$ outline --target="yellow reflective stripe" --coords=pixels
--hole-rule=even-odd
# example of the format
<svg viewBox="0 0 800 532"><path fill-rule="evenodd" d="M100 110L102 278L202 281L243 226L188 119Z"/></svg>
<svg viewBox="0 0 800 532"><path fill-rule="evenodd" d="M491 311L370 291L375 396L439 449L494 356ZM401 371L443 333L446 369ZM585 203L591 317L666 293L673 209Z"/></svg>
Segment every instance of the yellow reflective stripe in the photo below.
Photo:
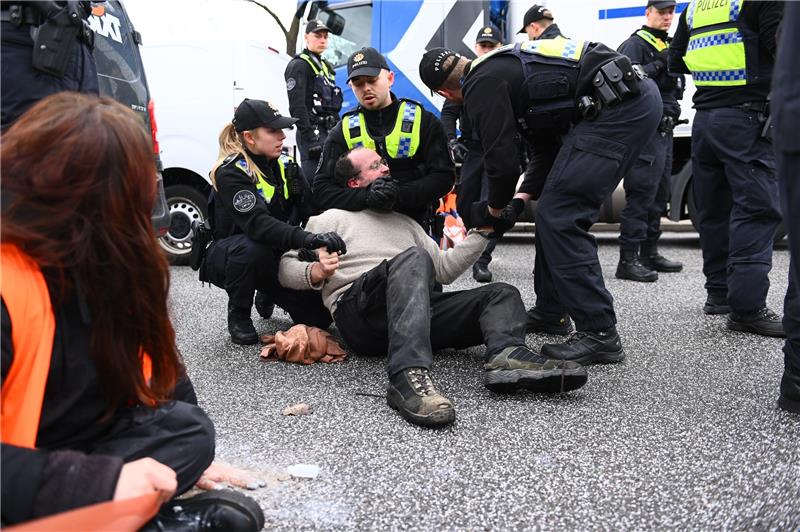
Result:
<svg viewBox="0 0 800 532"><path fill-rule="evenodd" d="M505 45L491 51L471 61L471 69L474 68L482 62L489 58L494 56L508 51L513 50L516 44L512 43L512 44Z"/></svg>
<svg viewBox="0 0 800 532"><path fill-rule="evenodd" d="M687 25L690 30L720 24L739 21L738 20L743 4L745 0L693 0L687 9Z"/></svg>
<svg viewBox="0 0 800 532"><path fill-rule="evenodd" d="M421 109L417 105L404 101L400 105L398 111L394 128L385 139L387 152L390 157L394 159L412 158L416 152L419 145L421 120ZM404 131L403 123L411 124L410 131Z"/></svg>
<svg viewBox="0 0 800 532"><path fill-rule="evenodd" d="M696 86L737 86L746 85L747 81L746 69L747 63L745 45L740 32L736 29L727 28L698 34L690 37L684 61L687 67L691 72Z"/></svg>
<svg viewBox="0 0 800 532"><path fill-rule="evenodd" d="M585 45L585 41L578 41L558 36L552 39L541 39L533 41L527 41L520 44L520 51L528 53L532 53L546 57L564 59L577 62L581 58Z"/></svg>
<svg viewBox="0 0 800 532"><path fill-rule="evenodd" d="M348 113L341 122L344 139L349 149L351 150L357 147L365 147L375 150L375 145L374 140L370 137L366 129L365 120L362 113ZM353 136L352 132L357 131L357 135Z"/></svg>
<svg viewBox="0 0 800 532"><path fill-rule="evenodd" d="M668 44L661 39L656 37L652 34L644 29L641 29L636 32L637 35L655 48L659 52L660 52L668 48Z"/></svg>
<svg viewBox="0 0 800 532"><path fill-rule="evenodd" d="M319 76L320 70L310 56L302 52L299 56L303 59L310 65L315 76ZM323 75L329 79L334 79L334 75L329 72L326 63L321 59L322 71Z"/></svg>

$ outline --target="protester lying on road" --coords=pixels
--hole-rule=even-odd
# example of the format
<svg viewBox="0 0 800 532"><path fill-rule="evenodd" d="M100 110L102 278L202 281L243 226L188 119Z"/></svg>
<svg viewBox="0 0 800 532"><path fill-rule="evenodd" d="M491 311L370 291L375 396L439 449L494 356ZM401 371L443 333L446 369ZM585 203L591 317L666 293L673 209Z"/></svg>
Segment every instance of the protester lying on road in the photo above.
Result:
<svg viewBox="0 0 800 532"><path fill-rule="evenodd" d="M320 249L317 262L301 262L297 252L290 251L281 258L279 280L289 288L321 290L324 303L330 311L341 334L352 350L361 355L388 355L387 368L389 379L387 403L412 423L431 426L445 425L454 421L455 411L452 402L436 390L430 375L433 351L444 348L464 348L485 343L485 385L494 391L509 392L521 389L543 392L577 389L587 381L586 370L578 364L547 359L525 347L525 309L517 289L505 283L495 283L468 290L443 293L433 291L435 282L449 284L473 264L485 247L490 229L472 230L464 241L451 250L442 252L411 217L392 211L367 210L356 212L331 209L309 220L308 229L312 231L335 231L347 242L348 254L340 256ZM335 178L343 186L362 189L379 180L391 179L387 165L374 150L357 148L340 157L336 164Z"/></svg>

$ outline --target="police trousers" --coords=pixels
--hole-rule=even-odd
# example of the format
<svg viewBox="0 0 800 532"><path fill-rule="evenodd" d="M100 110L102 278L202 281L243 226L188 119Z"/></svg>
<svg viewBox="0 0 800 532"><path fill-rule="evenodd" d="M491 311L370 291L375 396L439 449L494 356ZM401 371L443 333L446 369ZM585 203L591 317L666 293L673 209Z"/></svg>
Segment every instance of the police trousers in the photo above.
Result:
<svg viewBox="0 0 800 532"><path fill-rule="evenodd" d="M697 110L693 123L692 138L692 184L698 220L698 228L704 263L703 268L706 279L705 287L708 292L726 294L732 311L739 314L755 312L764 306L769 287L768 273L771 269L773 240L777 227L781 220L778 183L775 173L775 157L772 145L760 136L762 128L757 112L731 108Z"/></svg>
<svg viewBox="0 0 800 532"><path fill-rule="evenodd" d="M300 153L300 165L307 182L310 184L314 182L314 178L322 151L318 152L314 158L309 155L309 150L312 146L304 141L301 135L298 134L296 138L297 146ZM328 135L328 130L320 126L317 126L319 131L319 146L323 146Z"/></svg>
<svg viewBox="0 0 800 532"><path fill-rule="evenodd" d="M640 82L640 93L613 107L604 108L596 120L579 122L567 134L545 183L536 211L536 238L539 248L535 287L537 299L536 306L547 315L559 316L567 313L573 317L578 331L604 330L616 323L612 296L605 287L598 257L596 241L589 231L598 218L599 209L634 163L641 150L655 132L662 113L661 97L654 81L647 79Z"/></svg>
<svg viewBox="0 0 800 532"><path fill-rule="evenodd" d="M323 304L319 290L296 290L285 288L278 282L278 267L281 256L269 247L254 241L242 234L239 234L213 241L200 268L200 280L209 282L227 291L230 303L239 308L251 308L256 290L262 292L266 299L285 310L295 323L301 323L325 329L330 325L332 320L330 314Z"/></svg>
<svg viewBox="0 0 800 532"><path fill-rule="evenodd" d="M787 335L787 339L784 346L784 353L785 367L796 376L800 376L800 151L793 152L776 150L777 160L777 168L780 178L784 223L788 233L790 256L789 283L784 305L783 327Z"/></svg>
<svg viewBox="0 0 800 532"><path fill-rule="evenodd" d="M485 358L489 358L506 347L525 344L525 309L517 288L504 283L493 283L469 290L449 292L434 292L435 275L432 258L420 247L412 247L365 273L340 297L334 316L336 325L347 344L357 355L376 356L388 355L387 370L389 377L407 368L416 367L431 368L434 350L449 348L461 349L480 344L486 344Z"/></svg>
<svg viewBox="0 0 800 532"><path fill-rule="evenodd" d="M461 178L456 200L458 212L467 227L472 227L469 219L472 203L488 199L488 178L485 173L483 161L484 157L483 152L478 142L472 142L468 145L469 150L461 167ZM475 263L488 266L492 259L492 253L496 246L497 238L491 238L489 243Z"/></svg>

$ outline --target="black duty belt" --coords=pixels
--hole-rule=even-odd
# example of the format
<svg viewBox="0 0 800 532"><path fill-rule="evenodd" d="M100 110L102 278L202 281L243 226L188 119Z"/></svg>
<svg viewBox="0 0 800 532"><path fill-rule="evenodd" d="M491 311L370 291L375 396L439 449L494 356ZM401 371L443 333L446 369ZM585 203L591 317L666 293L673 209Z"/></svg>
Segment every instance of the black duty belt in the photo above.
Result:
<svg viewBox="0 0 800 532"><path fill-rule="evenodd" d="M17 26L26 25L37 26L41 24L42 20L41 14L36 8L19 4L14 4L4 8L0 12L0 21L5 22L9 22Z"/></svg>
<svg viewBox="0 0 800 532"><path fill-rule="evenodd" d="M762 113L766 112L768 108L768 103L765 101L755 101L751 102L747 102L740 104L732 106L734 108L739 109L745 111L753 111L757 112Z"/></svg>

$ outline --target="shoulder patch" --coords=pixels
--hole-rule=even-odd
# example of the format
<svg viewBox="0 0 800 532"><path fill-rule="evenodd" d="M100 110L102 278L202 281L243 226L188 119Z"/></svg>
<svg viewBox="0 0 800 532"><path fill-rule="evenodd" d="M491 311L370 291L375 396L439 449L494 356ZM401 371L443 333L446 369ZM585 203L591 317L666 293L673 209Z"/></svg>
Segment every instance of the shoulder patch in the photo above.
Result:
<svg viewBox="0 0 800 532"><path fill-rule="evenodd" d="M256 196L251 190L238 190L233 197L232 203L235 210L241 213L245 213L251 211L254 207L256 203Z"/></svg>
<svg viewBox="0 0 800 532"><path fill-rule="evenodd" d="M243 171L249 175L250 175L250 171L247 163L245 159L241 158L242 159L237 160L235 164L235 166Z"/></svg>
<svg viewBox="0 0 800 532"><path fill-rule="evenodd" d="M291 91L296 85L296 80L293 78L288 78L286 83L287 85L287 91Z"/></svg>
<svg viewBox="0 0 800 532"><path fill-rule="evenodd" d="M419 102L418 101L407 98L400 98L397 100L401 101L405 101L416 105L422 108L423 107L425 107Z"/></svg>

